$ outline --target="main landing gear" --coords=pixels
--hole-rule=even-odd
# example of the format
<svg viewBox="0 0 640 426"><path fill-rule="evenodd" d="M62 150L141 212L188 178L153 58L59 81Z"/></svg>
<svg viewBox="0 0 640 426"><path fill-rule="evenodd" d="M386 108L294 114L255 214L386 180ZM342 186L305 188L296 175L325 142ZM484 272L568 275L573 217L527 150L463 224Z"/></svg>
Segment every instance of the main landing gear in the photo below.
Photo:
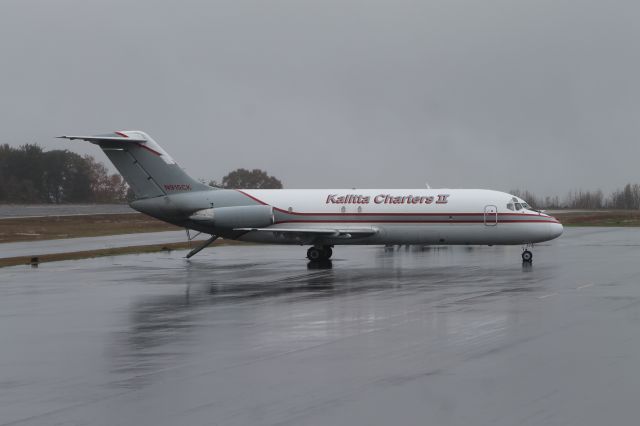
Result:
<svg viewBox="0 0 640 426"><path fill-rule="evenodd" d="M531 251L528 249L533 246L529 244L527 244L524 248L523 246L522 259L523 263L532 263L533 255Z"/></svg>
<svg viewBox="0 0 640 426"><path fill-rule="evenodd" d="M315 247L315 246L308 249L307 254L307 258L311 261L316 261L329 260L332 255L332 248L329 246Z"/></svg>

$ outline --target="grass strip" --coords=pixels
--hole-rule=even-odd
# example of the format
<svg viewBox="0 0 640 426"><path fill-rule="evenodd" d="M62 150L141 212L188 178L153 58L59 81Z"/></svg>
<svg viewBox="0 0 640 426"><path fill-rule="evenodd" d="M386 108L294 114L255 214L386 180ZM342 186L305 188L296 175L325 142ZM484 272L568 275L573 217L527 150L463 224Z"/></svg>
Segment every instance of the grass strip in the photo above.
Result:
<svg viewBox="0 0 640 426"><path fill-rule="evenodd" d="M0 243L46 240L85 237L93 237L113 235L181 230L183 229L148 216L143 214L135 213L125 213L121 214L107 214L72 216L60 216L13 218L0 220Z"/></svg>
<svg viewBox="0 0 640 426"><path fill-rule="evenodd" d="M557 212L553 214L564 226L573 227L635 227L640 226L640 211L630 210L628 211L596 211L574 212Z"/></svg>

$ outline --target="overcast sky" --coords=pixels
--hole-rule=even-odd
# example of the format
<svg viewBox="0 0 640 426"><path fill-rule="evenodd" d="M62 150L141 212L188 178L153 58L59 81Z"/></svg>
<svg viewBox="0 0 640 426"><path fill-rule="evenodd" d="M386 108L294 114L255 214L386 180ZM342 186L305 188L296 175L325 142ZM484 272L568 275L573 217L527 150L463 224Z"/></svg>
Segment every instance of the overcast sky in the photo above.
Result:
<svg viewBox="0 0 640 426"><path fill-rule="evenodd" d="M610 190L629 182L640 182L640 3L636 1L488 0L365 0L214 1L104 0L1 0L0 5L0 143L21 144L35 141L49 149L66 148L108 161L96 146L52 140L59 134L95 134L132 128L149 132L189 173L198 178L217 179L237 167L264 169L280 178L288 188L357 187L423 187L427 181L433 186L501 189L526 188L542 194L563 194L577 188Z"/></svg>

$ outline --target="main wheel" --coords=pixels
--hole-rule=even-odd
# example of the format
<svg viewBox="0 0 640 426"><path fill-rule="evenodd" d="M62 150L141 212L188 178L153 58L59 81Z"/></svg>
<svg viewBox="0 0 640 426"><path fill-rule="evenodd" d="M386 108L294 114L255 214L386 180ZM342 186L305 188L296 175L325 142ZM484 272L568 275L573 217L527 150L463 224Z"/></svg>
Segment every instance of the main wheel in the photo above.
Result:
<svg viewBox="0 0 640 426"><path fill-rule="evenodd" d="M308 249L307 254L307 258L312 261L317 261L323 258L323 251L314 247L312 247Z"/></svg>
<svg viewBox="0 0 640 426"><path fill-rule="evenodd" d="M321 257L325 260L329 260L331 258L332 254L332 248L327 246L328 247L324 247L322 251L323 251L323 257Z"/></svg>
<svg viewBox="0 0 640 426"><path fill-rule="evenodd" d="M531 251L527 250L524 250L522 254L522 258L523 262L526 262L531 263L532 261L533 256Z"/></svg>

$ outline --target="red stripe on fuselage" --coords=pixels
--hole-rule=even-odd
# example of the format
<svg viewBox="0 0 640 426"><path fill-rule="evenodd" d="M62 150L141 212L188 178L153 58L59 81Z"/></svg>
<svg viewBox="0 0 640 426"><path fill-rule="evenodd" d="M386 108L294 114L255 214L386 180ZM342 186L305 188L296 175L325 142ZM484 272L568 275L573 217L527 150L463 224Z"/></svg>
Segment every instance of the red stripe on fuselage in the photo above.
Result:
<svg viewBox="0 0 640 426"><path fill-rule="evenodd" d="M414 223L435 223L458 224L484 224L487 222L480 220L473 221L467 220L468 221L445 220L375 220L371 221L361 220L343 220L338 219L334 220L285 220L276 222L273 224L296 223L354 223L365 224L388 223L403 223L407 224ZM499 220L497 224L510 223L552 223L561 224L557 221L536 220ZM496 222L489 222L491 226Z"/></svg>
<svg viewBox="0 0 640 426"><path fill-rule="evenodd" d="M412 213L400 212L378 213L367 213L347 212L343 213L339 212L335 213L318 212L318 213L289 212L288 210L284 210L277 207L272 207L276 210L288 214L306 216L342 216L346 215L357 216L390 216L388 215L397 216L476 216L485 214L484 212L474 213L453 213L449 212L435 213ZM521 213L495 213L499 216L532 217L547 217L535 214ZM490 216L495 215L492 213L487 215Z"/></svg>
<svg viewBox="0 0 640 426"><path fill-rule="evenodd" d="M259 203L263 205L268 205L268 204L257 198L241 190L237 190L236 188L236 191L242 194ZM281 211L285 211L275 207L273 208L279 210Z"/></svg>
<svg viewBox="0 0 640 426"><path fill-rule="evenodd" d="M124 134L123 132L115 131L114 133L125 138L128 138L128 135Z"/></svg>

